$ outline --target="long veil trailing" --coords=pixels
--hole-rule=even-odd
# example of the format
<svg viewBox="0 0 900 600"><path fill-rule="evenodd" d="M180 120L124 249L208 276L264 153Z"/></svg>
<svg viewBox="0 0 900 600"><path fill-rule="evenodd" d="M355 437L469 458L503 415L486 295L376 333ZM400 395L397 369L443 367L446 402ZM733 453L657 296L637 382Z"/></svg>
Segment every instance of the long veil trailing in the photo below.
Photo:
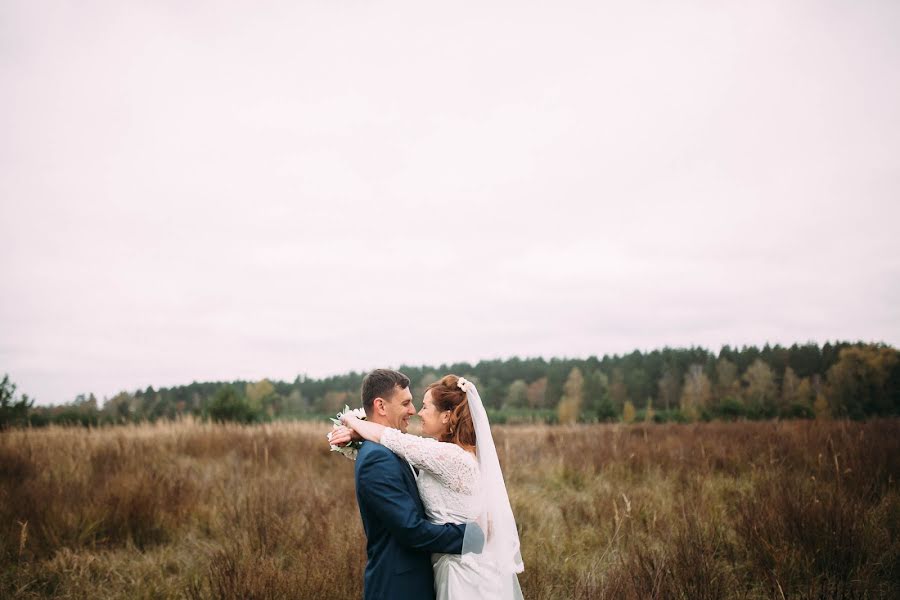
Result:
<svg viewBox="0 0 900 600"><path fill-rule="evenodd" d="M472 383L460 378L459 385L466 393L476 435L476 452L480 473L480 491L482 502L482 512L477 520L484 533L484 547L475 560L494 573L500 586L495 597L499 600L520 600L522 596L516 575L524 570L520 549L520 543L515 520L513 515L486 412L478 391ZM477 551L482 542L481 536L469 536L468 527L463 545L463 554Z"/></svg>

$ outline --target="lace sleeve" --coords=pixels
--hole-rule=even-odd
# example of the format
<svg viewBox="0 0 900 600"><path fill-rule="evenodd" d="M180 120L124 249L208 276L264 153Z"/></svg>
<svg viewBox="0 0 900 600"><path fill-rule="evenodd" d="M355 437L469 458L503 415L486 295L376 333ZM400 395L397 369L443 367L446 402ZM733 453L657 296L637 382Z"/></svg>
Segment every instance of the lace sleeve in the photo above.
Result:
<svg viewBox="0 0 900 600"><path fill-rule="evenodd" d="M478 469L475 457L455 444L440 442L434 439L403 433L396 429L388 428L382 433L381 443L389 449L409 462L416 467L429 471L445 485L453 491L465 494L473 494L478 478Z"/></svg>

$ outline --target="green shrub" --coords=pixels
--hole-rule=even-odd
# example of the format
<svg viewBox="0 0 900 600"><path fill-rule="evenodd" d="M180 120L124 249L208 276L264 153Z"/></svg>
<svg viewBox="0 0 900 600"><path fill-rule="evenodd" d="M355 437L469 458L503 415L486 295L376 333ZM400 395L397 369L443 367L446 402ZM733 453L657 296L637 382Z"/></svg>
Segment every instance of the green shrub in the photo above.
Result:
<svg viewBox="0 0 900 600"><path fill-rule="evenodd" d="M208 410L210 418L217 422L227 422L250 423L259 421L262 415L259 411L254 409L246 398L241 395L231 386L226 386L217 391L210 404Z"/></svg>
<svg viewBox="0 0 900 600"><path fill-rule="evenodd" d="M736 421L746 415L746 409L744 405L739 399L732 397L726 397L719 403L714 412L715 416L724 420Z"/></svg>

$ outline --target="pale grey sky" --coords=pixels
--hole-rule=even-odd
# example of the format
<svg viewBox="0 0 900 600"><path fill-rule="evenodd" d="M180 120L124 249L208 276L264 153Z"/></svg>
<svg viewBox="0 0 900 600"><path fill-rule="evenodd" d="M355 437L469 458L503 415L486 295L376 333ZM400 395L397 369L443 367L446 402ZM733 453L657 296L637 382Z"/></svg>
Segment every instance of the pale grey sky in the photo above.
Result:
<svg viewBox="0 0 900 600"><path fill-rule="evenodd" d="M519 356L580 356L662 347L846 339L900 343L900 7L898 1L788 1L396 2L58 2L7 0L0 5L0 265L0 370L41 403L69 401L81 391L108 397L121 390L217 379L317 376L390 365Z"/></svg>

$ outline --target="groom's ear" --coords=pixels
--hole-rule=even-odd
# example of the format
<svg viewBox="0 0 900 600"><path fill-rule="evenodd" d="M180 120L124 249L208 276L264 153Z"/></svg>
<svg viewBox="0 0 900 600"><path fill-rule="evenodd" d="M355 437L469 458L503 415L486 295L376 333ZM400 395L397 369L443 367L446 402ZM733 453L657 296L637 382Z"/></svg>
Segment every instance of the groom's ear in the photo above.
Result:
<svg viewBox="0 0 900 600"><path fill-rule="evenodd" d="M387 413L384 408L385 400L380 397L376 397L373 402L373 408L374 414L383 416Z"/></svg>

